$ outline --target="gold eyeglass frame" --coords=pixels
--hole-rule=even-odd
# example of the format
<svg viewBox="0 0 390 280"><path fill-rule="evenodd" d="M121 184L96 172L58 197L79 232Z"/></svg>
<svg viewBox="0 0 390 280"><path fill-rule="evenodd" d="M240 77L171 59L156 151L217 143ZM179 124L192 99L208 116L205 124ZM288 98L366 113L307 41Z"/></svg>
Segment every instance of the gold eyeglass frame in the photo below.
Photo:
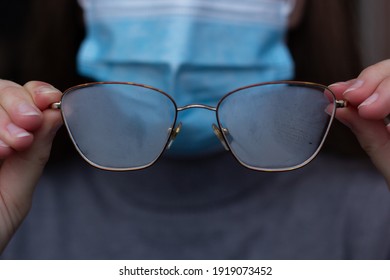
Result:
<svg viewBox="0 0 390 280"><path fill-rule="evenodd" d="M131 82L95 82L82 84L71 87L64 92L61 101L51 105L52 110L53 109L61 110L63 120L69 135L76 149L83 159L91 165L97 168L109 171L128 171L141 170L149 167L155 163L162 155L166 149L169 149L177 135L179 134L182 124L176 124L177 120L177 116L179 112L194 108L207 110L215 112L218 125L213 124L212 129L222 144L226 151L230 151L234 158L243 166L252 170L258 171L273 172L291 171L302 167L306 165L316 157L323 146L335 117L336 109L347 107L347 102L343 100L337 100L334 93L326 86L316 83L300 81L296 81L282 80L283 81L266 82L253 84L241 87L229 92L220 99L215 107L202 104L190 104L179 107L170 95L161 90L144 84ZM251 166L240 160L231 147L230 148L229 142L226 138L227 132L226 134L227 129L221 126L218 114L218 109L223 101L231 95L239 91L250 88L268 85L279 85L277 84L284 85L283 84L295 86L310 87L326 91L330 94L335 107L332 112L322 139L317 149L308 159L301 163L287 168L262 168ZM61 107L64 97L68 92L72 92L78 89L97 85L124 85L135 86L149 89L161 93L170 99L176 110L172 128L167 142L159 155L156 155L155 159L149 163L138 167L120 168L105 167L93 162L87 158L79 148L75 140L72 135L64 114Z"/></svg>

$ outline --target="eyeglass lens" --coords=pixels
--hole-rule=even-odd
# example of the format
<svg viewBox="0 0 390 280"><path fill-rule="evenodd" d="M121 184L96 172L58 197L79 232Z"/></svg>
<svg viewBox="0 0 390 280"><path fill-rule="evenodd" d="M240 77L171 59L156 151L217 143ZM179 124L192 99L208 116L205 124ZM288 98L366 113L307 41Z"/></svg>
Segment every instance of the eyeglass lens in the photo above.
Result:
<svg viewBox="0 0 390 280"><path fill-rule="evenodd" d="M96 166L105 168L122 169L146 167L155 161L162 152L168 140L175 121L176 109L174 102L166 95L148 88L123 84L97 84L78 88L65 93L61 105L65 123L76 147L86 160Z"/></svg>
<svg viewBox="0 0 390 280"><path fill-rule="evenodd" d="M232 152L241 163L255 169L283 170L302 164L313 156L321 145L329 125L331 117L324 111L331 102L329 98L331 93L324 94L325 88L315 86L287 84L268 84L260 86L248 87L226 96L220 103L218 109L218 119L228 145Z"/></svg>

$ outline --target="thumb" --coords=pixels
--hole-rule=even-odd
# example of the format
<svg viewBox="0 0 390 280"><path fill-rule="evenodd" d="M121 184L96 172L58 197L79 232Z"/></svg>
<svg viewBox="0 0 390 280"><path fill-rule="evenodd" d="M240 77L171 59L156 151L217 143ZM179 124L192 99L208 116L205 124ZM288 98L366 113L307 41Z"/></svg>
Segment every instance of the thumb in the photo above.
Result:
<svg viewBox="0 0 390 280"><path fill-rule="evenodd" d="M34 140L32 144L28 149L21 152L16 152L4 160L0 170L0 189L3 200L7 201L7 209L11 219L17 224L21 221L29 209L31 204L32 195L36 185L41 175L45 165L49 158L53 139L56 132L62 123L60 112L52 109L48 109L43 112L43 120L42 125L38 130L34 132Z"/></svg>

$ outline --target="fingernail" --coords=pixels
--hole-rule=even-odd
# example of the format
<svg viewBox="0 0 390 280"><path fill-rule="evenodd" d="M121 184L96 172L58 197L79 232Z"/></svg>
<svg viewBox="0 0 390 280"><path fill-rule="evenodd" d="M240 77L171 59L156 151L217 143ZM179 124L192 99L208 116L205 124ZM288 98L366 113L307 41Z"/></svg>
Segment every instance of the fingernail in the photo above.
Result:
<svg viewBox="0 0 390 280"><path fill-rule="evenodd" d="M30 133L21 128L20 128L12 123L11 123L7 125L7 129L10 134L15 137L20 138L30 136Z"/></svg>
<svg viewBox="0 0 390 280"><path fill-rule="evenodd" d="M40 114L34 107L26 103L25 103L18 105L18 110L21 115L26 116L39 116Z"/></svg>
<svg viewBox="0 0 390 280"><path fill-rule="evenodd" d="M57 89L51 86L42 86L40 87L39 87L35 90L37 94L38 93L45 94L49 93L49 94L53 93L57 93L61 92Z"/></svg>
<svg viewBox="0 0 390 280"><path fill-rule="evenodd" d="M0 141L0 147L9 148L9 145L8 145L4 142L1 140Z"/></svg>
<svg viewBox="0 0 390 280"><path fill-rule="evenodd" d="M345 85L349 83L346 82L336 82L338 83L334 83L328 86L330 88L331 87Z"/></svg>
<svg viewBox="0 0 390 280"><path fill-rule="evenodd" d="M360 80L356 80L343 94L343 95L347 94L347 93L357 89L361 87L364 83L364 81Z"/></svg>
<svg viewBox="0 0 390 280"><path fill-rule="evenodd" d="M378 93L374 93L369 97L362 103L358 106L358 109L362 108L361 107L370 105L377 101L379 97L379 94Z"/></svg>

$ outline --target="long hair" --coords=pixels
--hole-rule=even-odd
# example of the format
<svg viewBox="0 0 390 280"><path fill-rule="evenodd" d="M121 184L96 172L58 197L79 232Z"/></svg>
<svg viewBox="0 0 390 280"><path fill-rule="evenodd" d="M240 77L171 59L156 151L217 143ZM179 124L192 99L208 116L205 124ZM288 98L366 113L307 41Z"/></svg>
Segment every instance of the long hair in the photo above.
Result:
<svg viewBox="0 0 390 280"><path fill-rule="evenodd" d="M18 37L12 39L18 43L18 48L8 48L7 53L14 58L10 63L5 72L0 74L3 79L11 79L21 84L31 80L39 80L47 82L62 90L74 85L86 82L85 78L78 75L76 69L76 55L80 44L84 36L84 30L82 12L76 0L24 0L24 4L17 7L18 9L8 11L14 15L22 11L25 17L18 17L18 22L14 26L19 35ZM57 134L53 146L51 157L51 161L64 160L77 155L66 132L65 128L61 128ZM17 1L7 1L16 3Z"/></svg>
<svg viewBox="0 0 390 280"><path fill-rule="evenodd" d="M13 57L3 62L0 75L4 79L11 78L20 83L24 83L30 80L44 80L63 90L71 86L86 81L77 74L75 57L84 34L82 12L76 0L25 0L23 5L18 5L16 12L11 10L16 6L9 4L7 13L11 14L22 13L23 17L19 17L14 26L18 36L8 36L8 42L0 41L0 57ZM356 36L356 19L357 1L351 0L306 0L306 5L304 13L299 25L290 32L288 38L288 43L296 63L296 79L328 84L353 78L360 72L361 68L359 55L355 40ZM359 145L349 130L336 123L326 145L326 150L352 154L360 153ZM71 154L69 141L63 141L67 138L63 129L56 138L51 158L63 159L64 155ZM21 3L17 1L8 1L8 3Z"/></svg>
<svg viewBox="0 0 390 280"><path fill-rule="evenodd" d="M306 0L306 4L304 13L300 23L296 29L291 30L288 39L288 43L296 64L296 80L304 80L328 85L335 82L344 81L357 77L362 69L362 65L358 45L358 0L328 0L324 1L314 0ZM324 149L330 152L356 156L363 156L365 155L352 132L343 125L335 121L327 140Z"/></svg>
<svg viewBox="0 0 390 280"><path fill-rule="evenodd" d="M76 55L81 41L84 35L82 12L76 0L58 0L54 1L46 0L31 0L31 12L27 19L25 33L25 50L20 54L22 59L20 73L20 79L24 82L31 80L42 80L51 83L62 91L83 79L77 75L76 66Z"/></svg>

